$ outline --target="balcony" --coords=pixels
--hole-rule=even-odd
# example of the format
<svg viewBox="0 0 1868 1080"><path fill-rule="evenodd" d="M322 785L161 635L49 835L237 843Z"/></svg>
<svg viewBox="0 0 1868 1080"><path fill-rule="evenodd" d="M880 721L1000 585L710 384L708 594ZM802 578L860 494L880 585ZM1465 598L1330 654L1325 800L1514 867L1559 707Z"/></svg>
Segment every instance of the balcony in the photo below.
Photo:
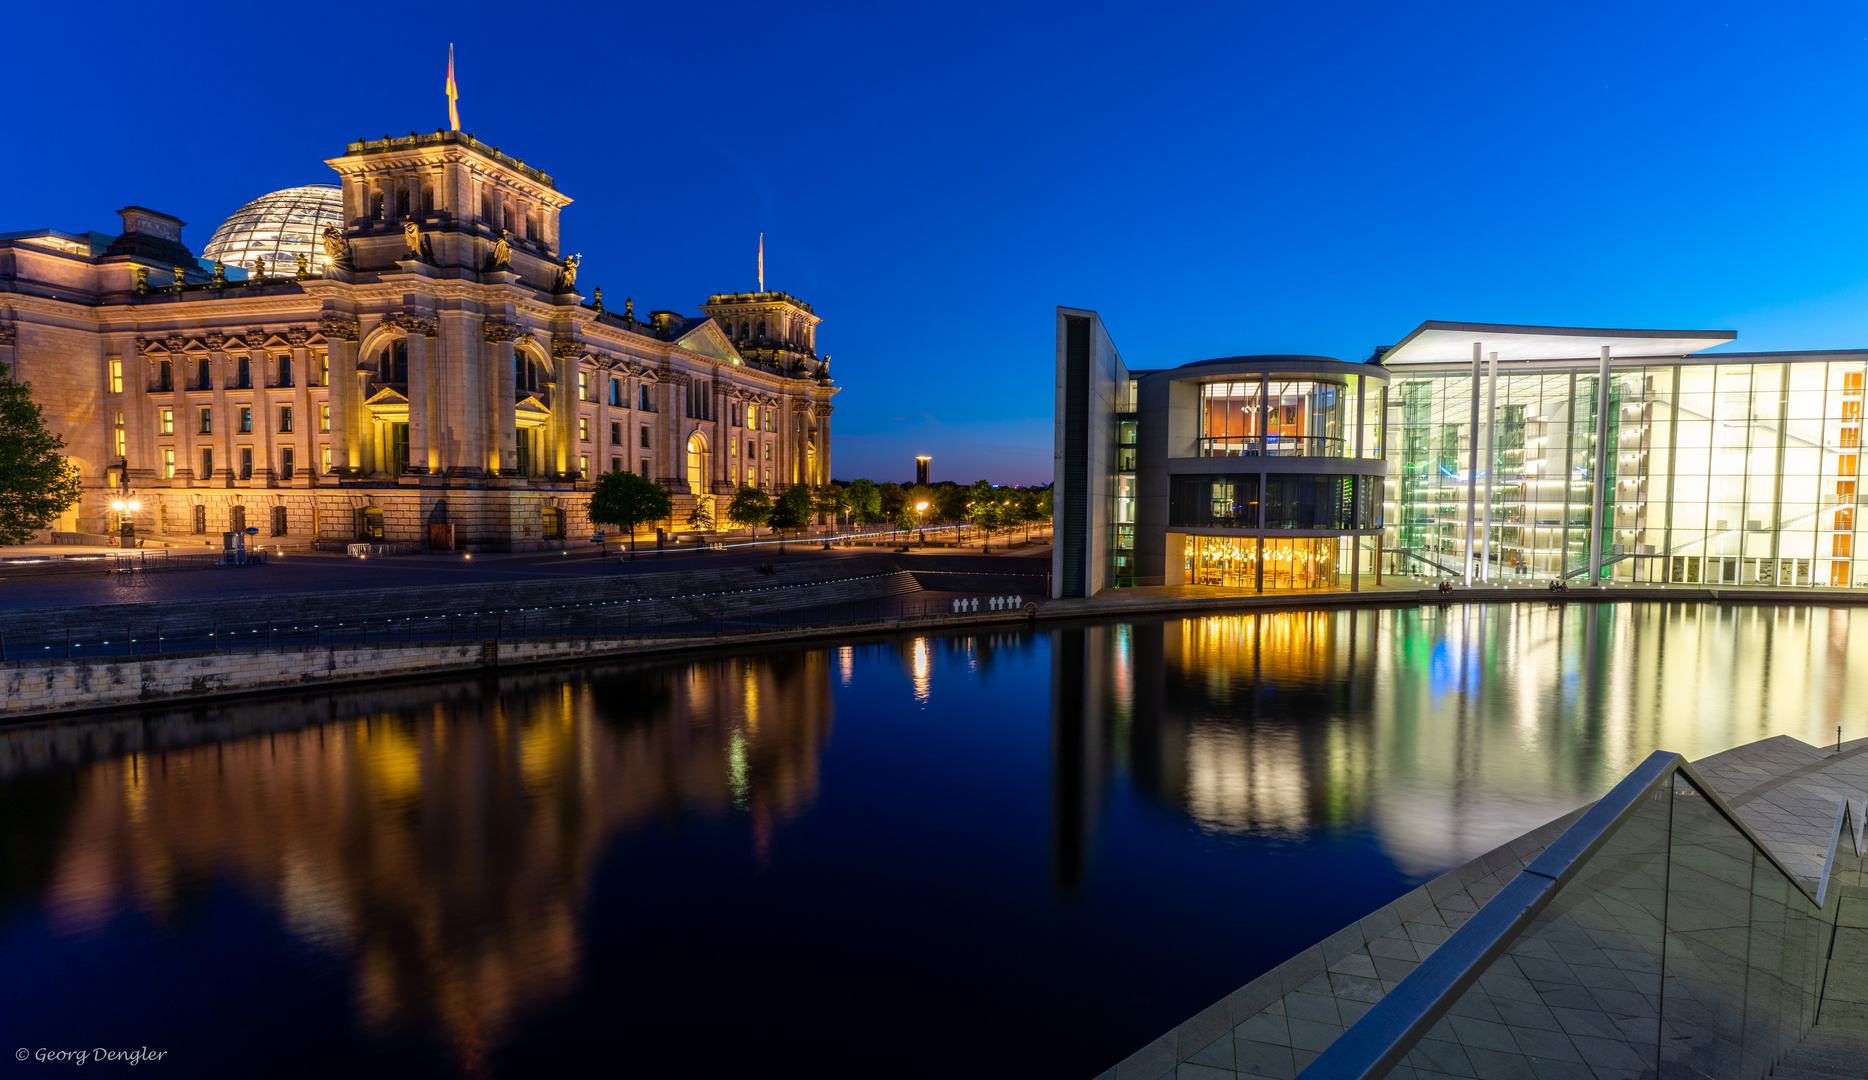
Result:
<svg viewBox="0 0 1868 1080"><path fill-rule="evenodd" d="M1345 454L1343 438L1314 436L1281 436L1276 434L1267 437L1251 436L1206 437L1199 439L1199 457L1341 457Z"/></svg>

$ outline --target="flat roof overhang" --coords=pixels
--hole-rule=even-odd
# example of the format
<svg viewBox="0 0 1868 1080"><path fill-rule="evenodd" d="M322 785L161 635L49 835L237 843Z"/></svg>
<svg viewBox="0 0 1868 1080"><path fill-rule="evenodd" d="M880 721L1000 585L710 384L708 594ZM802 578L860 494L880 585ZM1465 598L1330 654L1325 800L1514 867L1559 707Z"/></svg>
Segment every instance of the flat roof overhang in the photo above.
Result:
<svg viewBox="0 0 1868 1080"><path fill-rule="evenodd" d="M1496 351L1501 361L1531 361L1597 359L1606 345L1612 358L1679 357L1736 340L1736 331L1623 329L1536 326L1426 321L1380 357L1382 366L1425 364L1471 363L1474 343L1478 343L1485 357Z"/></svg>

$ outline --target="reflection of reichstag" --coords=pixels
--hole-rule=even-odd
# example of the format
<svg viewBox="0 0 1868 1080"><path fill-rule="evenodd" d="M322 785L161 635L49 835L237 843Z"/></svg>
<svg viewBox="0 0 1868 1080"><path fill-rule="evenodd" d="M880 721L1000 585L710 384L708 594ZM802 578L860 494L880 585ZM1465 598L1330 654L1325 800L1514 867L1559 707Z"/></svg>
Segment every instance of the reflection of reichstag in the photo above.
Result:
<svg viewBox="0 0 1868 1080"><path fill-rule="evenodd" d="M357 1010L366 1027L380 1034L399 1027L431 1028L476 1075L516 1021L573 989L590 876L612 833L679 814L745 812L753 819L755 845L814 801L832 718L827 654L598 671L574 685L549 675L509 677L497 697L466 693L417 705L406 691L361 692L336 701L354 712L350 719L229 742L111 759L72 774L48 773L42 809L62 820L62 843L46 857L48 918L64 930L96 930L127 909L161 922L175 918L186 894L225 874L278 911L290 934L343 960L351 971Z"/></svg>
<svg viewBox="0 0 1868 1080"><path fill-rule="evenodd" d="M1059 308L1057 329L1059 493L1054 588L1059 596L1084 596L1112 586L1180 584L1272 589L1357 588L1365 575L1404 574L1469 580L1868 587L1868 563L1855 570L1857 476L1868 351L1706 353L1735 339L1730 331L1613 330L1429 322L1359 364L1305 356L1231 357L1157 370L1130 370L1094 312Z"/></svg>
<svg viewBox="0 0 1868 1080"><path fill-rule="evenodd" d="M1658 746L1679 746L1695 757L1785 731L1819 743L1850 710L1843 692L1850 668L1847 612L1693 605L1639 607L1462 605L1448 608L1289 612L1141 621L1052 631L1055 846L1060 877L1075 881L1093 846L1099 809L1117 773L1212 834L1290 839L1372 823L1389 857L1407 874L1430 874L1470 859L1597 796ZM1768 650L1741 650L1734 642L1762 636ZM1789 697L1772 687L1802 687ZM1854 679L1868 678L1859 659Z"/></svg>

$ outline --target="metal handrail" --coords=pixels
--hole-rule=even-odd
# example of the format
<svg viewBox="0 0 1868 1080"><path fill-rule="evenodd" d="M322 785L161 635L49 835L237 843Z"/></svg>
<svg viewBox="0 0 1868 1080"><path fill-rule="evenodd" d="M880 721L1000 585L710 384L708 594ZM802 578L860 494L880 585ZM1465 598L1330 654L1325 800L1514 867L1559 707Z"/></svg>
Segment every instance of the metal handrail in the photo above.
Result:
<svg viewBox="0 0 1868 1080"><path fill-rule="evenodd" d="M1684 774L1706 801L1817 907L1823 908L1837 849L1845 833L1852 848L1856 845L1847 800L1841 800L1821 880L1814 889L1791 871L1708 783L1678 753L1655 751L1544 850L1511 881L1299 1074L1299 1080L1371 1080L1386 1076L1445 1015L1452 1006L1521 935L1598 850L1627 822L1646 799L1667 786L1675 774Z"/></svg>

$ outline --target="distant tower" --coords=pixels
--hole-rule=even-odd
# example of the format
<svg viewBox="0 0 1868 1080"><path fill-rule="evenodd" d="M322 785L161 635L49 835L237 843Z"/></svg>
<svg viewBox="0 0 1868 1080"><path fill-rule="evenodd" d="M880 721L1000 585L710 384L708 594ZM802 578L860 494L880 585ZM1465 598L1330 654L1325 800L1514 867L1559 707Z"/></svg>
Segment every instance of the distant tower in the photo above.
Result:
<svg viewBox="0 0 1868 1080"><path fill-rule="evenodd" d="M916 456L916 484L923 486L928 486L930 482L929 475L930 456Z"/></svg>

